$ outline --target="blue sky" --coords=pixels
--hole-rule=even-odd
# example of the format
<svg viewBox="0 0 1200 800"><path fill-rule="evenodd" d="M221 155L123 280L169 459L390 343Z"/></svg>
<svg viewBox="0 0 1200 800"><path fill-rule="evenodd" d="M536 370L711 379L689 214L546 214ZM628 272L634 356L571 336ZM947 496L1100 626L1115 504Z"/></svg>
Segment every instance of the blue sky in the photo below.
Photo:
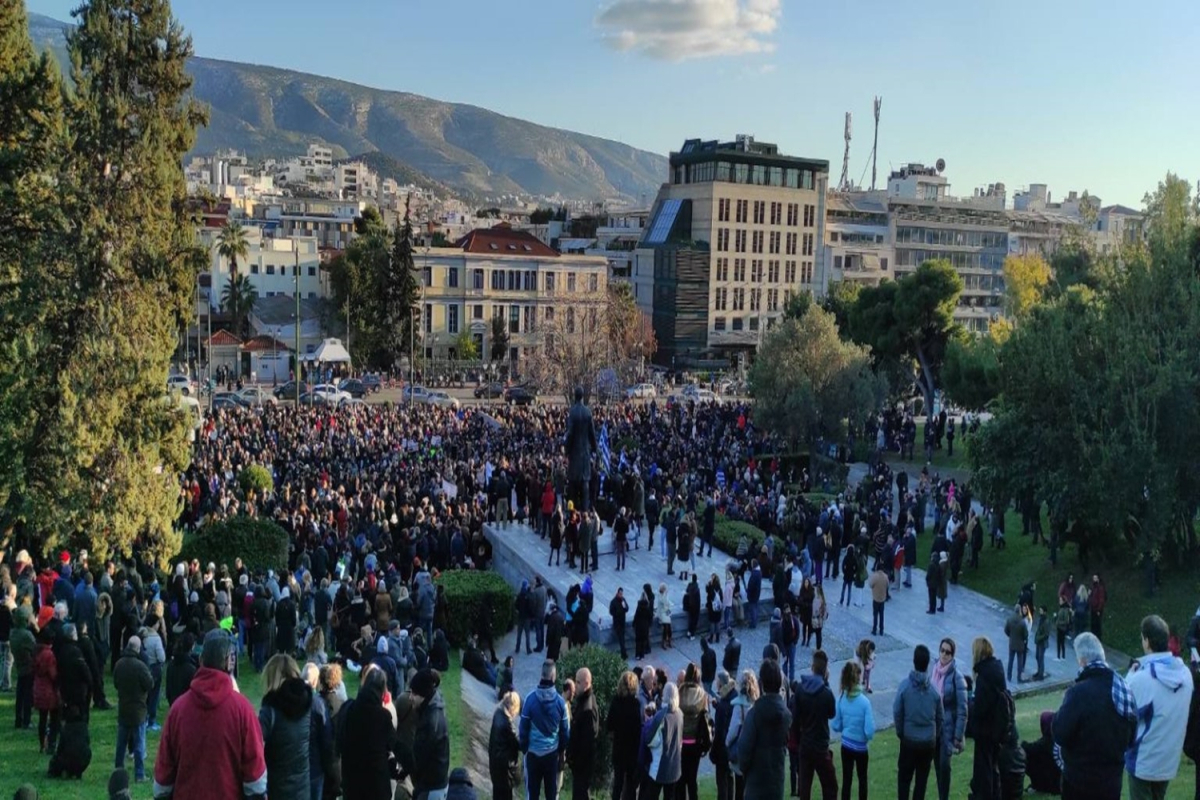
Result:
<svg viewBox="0 0 1200 800"><path fill-rule="evenodd" d="M1054 198L1085 188L1107 203L1134 205L1170 169L1193 181L1200 178L1200 110L1194 36L1200 28L1200 2L1168 0L1133 5L1107 0L1010 0L1001 4L950 0L807 2L792 0L361 0L337 3L308 0L175 0L175 13L193 37L197 55L272 65L487 107L501 113L615 139L665 154L690 137L726 139L741 131L778 144L789 154L829 159L832 182L841 175L843 112L855 115L850 174L856 182L869 164L872 96L883 95L879 150L879 173L909 161L931 163L942 156L955 195L1001 180L1012 192L1033 182L1048 183ZM29 10L66 20L79 0L28 0Z"/></svg>

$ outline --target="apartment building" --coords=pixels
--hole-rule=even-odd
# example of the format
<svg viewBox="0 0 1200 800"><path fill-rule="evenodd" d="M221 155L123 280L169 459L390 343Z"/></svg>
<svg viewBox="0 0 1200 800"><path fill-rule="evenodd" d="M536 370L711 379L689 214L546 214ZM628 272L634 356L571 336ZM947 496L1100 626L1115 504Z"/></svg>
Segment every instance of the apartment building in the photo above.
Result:
<svg viewBox="0 0 1200 800"><path fill-rule="evenodd" d="M813 293L819 297L827 293L829 280L841 280L870 286L877 285L882 280L894 277L895 253L886 198L866 196L862 193L831 193L826 200L826 214L824 258L824 269L820 271L824 283Z"/></svg>
<svg viewBox="0 0 1200 800"><path fill-rule="evenodd" d="M277 197L255 205L255 221L263 227L268 234L278 238L311 237L316 239L320 247L335 250L344 250L354 236L354 220L361 215L368 203L361 200L335 200L311 197Z"/></svg>
<svg viewBox="0 0 1200 800"><path fill-rule="evenodd" d="M778 147L741 134L732 142L686 140L680 151L670 154L668 182L658 192L648 225L638 245L631 278L638 304L651 315L658 344L656 359L661 364L681 366L755 350L764 331L781 316L791 294L821 287L828 161L780 155Z"/></svg>
<svg viewBox="0 0 1200 800"><path fill-rule="evenodd" d="M471 334L481 355L490 355L493 318L504 319L509 339L508 359L517 364L540 345L540 332L549 324L566 333L583 332L583 316L587 309L602 302L608 287L608 262L604 257L560 254L529 232L501 225L473 230L451 247L430 248L416 252L416 268L421 272L423 342L426 359L456 359L456 341L465 330Z"/></svg>
<svg viewBox="0 0 1200 800"><path fill-rule="evenodd" d="M262 227L248 223L244 227L249 253L238 261L238 273L247 276L260 298L280 296L295 297L298 268L299 290L301 298L314 300L325 295L326 289L321 271L318 241L313 237L278 238L265 235ZM200 241L210 252L210 271L213 283L213 300L216 304L229 281L231 264L218 254L220 228L204 228L199 233Z"/></svg>

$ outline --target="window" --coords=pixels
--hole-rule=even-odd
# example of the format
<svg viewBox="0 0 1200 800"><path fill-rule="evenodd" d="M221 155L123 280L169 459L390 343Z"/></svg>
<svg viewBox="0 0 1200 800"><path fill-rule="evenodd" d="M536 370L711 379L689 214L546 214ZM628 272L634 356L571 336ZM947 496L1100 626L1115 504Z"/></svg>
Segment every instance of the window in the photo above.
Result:
<svg viewBox="0 0 1200 800"><path fill-rule="evenodd" d="M744 310L745 289L738 287L733 289L733 311L740 311Z"/></svg>
<svg viewBox="0 0 1200 800"><path fill-rule="evenodd" d="M459 306L455 304L447 305L446 311L447 315L447 332L451 334L459 334Z"/></svg>
<svg viewBox="0 0 1200 800"><path fill-rule="evenodd" d="M748 321L748 330L754 332L758 331L759 325L759 317L751 317Z"/></svg>
<svg viewBox="0 0 1200 800"><path fill-rule="evenodd" d="M790 227L794 227L798 225L799 219L799 204L795 203L789 203L787 206L787 225Z"/></svg>
<svg viewBox="0 0 1200 800"><path fill-rule="evenodd" d="M433 333L433 305L427 303L424 307L424 329L426 333Z"/></svg>
<svg viewBox="0 0 1200 800"><path fill-rule="evenodd" d="M753 231L752 248L753 253L763 253L764 232L760 230Z"/></svg>
<svg viewBox="0 0 1200 800"><path fill-rule="evenodd" d="M480 269L472 269L472 288L475 290L484 290L484 270Z"/></svg>
<svg viewBox="0 0 1200 800"><path fill-rule="evenodd" d="M779 260L772 260L768 262L768 282L775 283L779 283L780 265Z"/></svg>
<svg viewBox="0 0 1200 800"><path fill-rule="evenodd" d="M746 230L737 230L735 233L735 252L742 253L746 252Z"/></svg>
<svg viewBox="0 0 1200 800"><path fill-rule="evenodd" d="M317 299L317 293L314 291L310 291L308 294L308 299L314 300Z"/></svg>
<svg viewBox="0 0 1200 800"><path fill-rule="evenodd" d="M459 272L457 267L451 267L447 269L447 287L452 288L458 288L459 284Z"/></svg>
<svg viewBox="0 0 1200 800"><path fill-rule="evenodd" d="M520 326L521 310L520 306L514 304L509 307L509 333L520 333Z"/></svg>
<svg viewBox="0 0 1200 800"><path fill-rule="evenodd" d="M727 289L722 287L716 289L714 295L714 309L720 311L726 310L727 306Z"/></svg>
<svg viewBox="0 0 1200 800"><path fill-rule="evenodd" d="M727 252L729 248L729 228L719 228L717 232L717 252Z"/></svg>
<svg viewBox="0 0 1200 800"><path fill-rule="evenodd" d="M748 213L749 201L747 200L742 199L737 200L736 215L736 222L740 223L744 223L748 221Z"/></svg>
<svg viewBox="0 0 1200 800"><path fill-rule="evenodd" d="M524 273L523 290L528 291L536 291L536 272L533 270L526 270Z"/></svg>
<svg viewBox="0 0 1200 800"><path fill-rule="evenodd" d="M833 259L833 266L836 271L841 271L843 268L843 255L835 255Z"/></svg>
<svg viewBox="0 0 1200 800"><path fill-rule="evenodd" d="M713 317L713 325L714 331L726 331L726 319L723 315L719 317Z"/></svg>
<svg viewBox="0 0 1200 800"><path fill-rule="evenodd" d="M750 311L755 312L759 311L761 302L761 288L752 288L750 291Z"/></svg>
<svg viewBox="0 0 1200 800"><path fill-rule="evenodd" d="M572 334L575 332L575 310L574 306L568 306L566 310L566 323L567 333Z"/></svg>
<svg viewBox="0 0 1200 800"><path fill-rule="evenodd" d="M732 320L732 331L739 331L743 330L744 326L744 320L740 317L733 317Z"/></svg>
<svg viewBox="0 0 1200 800"><path fill-rule="evenodd" d="M763 278L763 261L760 259L756 259L751 262L751 282L756 283L761 283Z"/></svg>
<svg viewBox="0 0 1200 800"><path fill-rule="evenodd" d="M536 328L536 321L535 306L524 306L522 312L524 328L527 332L533 332Z"/></svg>
<svg viewBox="0 0 1200 800"><path fill-rule="evenodd" d="M754 224L765 224L765 215L766 201L755 201L753 209L753 218Z"/></svg>
<svg viewBox="0 0 1200 800"><path fill-rule="evenodd" d="M491 289L494 291L503 291L505 276L503 271L499 270L493 270L491 273Z"/></svg>
<svg viewBox="0 0 1200 800"><path fill-rule="evenodd" d="M796 261L792 260L785 261L785 283L790 284L794 284L796 281Z"/></svg>
<svg viewBox="0 0 1200 800"><path fill-rule="evenodd" d="M807 203L804 207L804 227L811 227L815 226L815 216L816 206Z"/></svg>
<svg viewBox="0 0 1200 800"><path fill-rule="evenodd" d="M503 319L505 315L505 309L504 305L500 304L495 304L492 306L493 310L493 319L498 318Z"/></svg>
<svg viewBox="0 0 1200 800"><path fill-rule="evenodd" d="M730 215L730 206L731 202L729 198L721 198L718 202L718 221L723 222L728 222Z"/></svg>
<svg viewBox="0 0 1200 800"><path fill-rule="evenodd" d="M783 204L779 202L772 202L770 208L770 225L780 225L782 221L782 212Z"/></svg>
<svg viewBox="0 0 1200 800"><path fill-rule="evenodd" d="M259 274L259 264L251 264L250 270L251 274Z"/></svg>
<svg viewBox="0 0 1200 800"><path fill-rule="evenodd" d="M777 231L770 232L769 247L769 252L773 254L779 254L781 242L781 233Z"/></svg>
<svg viewBox="0 0 1200 800"><path fill-rule="evenodd" d="M880 261L881 271L888 271L888 257L881 257Z"/></svg>
<svg viewBox="0 0 1200 800"><path fill-rule="evenodd" d="M786 255L797 255L797 250L798 234L789 231L786 236Z"/></svg>
<svg viewBox="0 0 1200 800"><path fill-rule="evenodd" d="M275 266L269 263L266 267L266 275L275 275Z"/></svg>
<svg viewBox="0 0 1200 800"><path fill-rule="evenodd" d="M472 318L475 320L484 320L484 304L474 304L472 312Z"/></svg>
<svg viewBox="0 0 1200 800"><path fill-rule="evenodd" d="M802 265L801 284L811 284L813 281L813 262L803 262Z"/></svg>
<svg viewBox="0 0 1200 800"><path fill-rule="evenodd" d="M576 273L572 272L567 272L567 292L572 293L576 292Z"/></svg>
<svg viewBox="0 0 1200 800"><path fill-rule="evenodd" d="M555 309L552 307L545 307L545 319L548 323L553 321L555 318Z"/></svg>
<svg viewBox="0 0 1200 800"><path fill-rule="evenodd" d="M746 259L735 259L734 266L734 282L744 282L745 280Z"/></svg>
<svg viewBox="0 0 1200 800"><path fill-rule="evenodd" d="M315 277L317 273L317 266L308 266L307 271L308 277Z"/></svg>
<svg viewBox="0 0 1200 800"><path fill-rule="evenodd" d="M803 240L803 250L802 255L811 256L814 254L814 234L809 233L805 233Z"/></svg>
<svg viewBox="0 0 1200 800"><path fill-rule="evenodd" d="M507 273L507 287L509 291L519 291L521 286L521 272L516 270L509 270Z"/></svg>
<svg viewBox="0 0 1200 800"><path fill-rule="evenodd" d="M720 282L728 281L728 274L729 260L726 256L722 258L718 258L716 264L716 280Z"/></svg>
<svg viewBox="0 0 1200 800"><path fill-rule="evenodd" d="M598 292L598 275L593 273L593 274L588 275L588 290L590 293L594 293Z"/></svg>
<svg viewBox="0 0 1200 800"><path fill-rule="evenodd" d="M556 289L556 273L550 272L545 274L545 292L548 294L554 294Z"/></svg>
<svg viewBox="0 0 1200 800"><path fill-rule="evenodd" d="M779 310L778 297L778 289L772 288L767 290L767 312L775 312Z"/></svg>
<svg viewBox="0 0 1200 800"><path fill-rule="evenodd" d="M426 266L423 270L422 285L425 287L432 287L432 268Z"/></svg>

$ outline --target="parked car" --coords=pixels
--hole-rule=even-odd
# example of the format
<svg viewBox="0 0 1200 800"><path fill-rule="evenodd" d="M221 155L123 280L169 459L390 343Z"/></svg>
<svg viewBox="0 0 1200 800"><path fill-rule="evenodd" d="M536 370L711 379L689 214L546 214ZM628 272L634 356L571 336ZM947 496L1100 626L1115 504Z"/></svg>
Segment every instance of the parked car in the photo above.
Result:
<svg viewBox="0 0 1200 800"><path fill-rule="evenodd" d="M402 393L402 399L407 402L423 402L429 392L424 386L413 385L405 387Z"/></svg>
<svg viewBox="0 0 1200 800"><path fill-rule="evenodd" d="M439 391L432 391L427 394L424 400L426 403L440 407L446 407L455 409L459 409L459 401L445 392Z"/></svg>
<svg viewBox="0 0 1200 800"><path fill-rule="evenodd" d="M235 393L223 392L214 394L211 401L213 410L228 409L236 409L246 407L241 400Z"/></svg>
<svg viewBox="0 0 1200 800"><path fill-rule="evenodd" d="M329 404L336 405L341 402L351 399L351 395L348 392L340 390L335 384L318 384L312 388L311 393L321 397Z"/></svg>
<svg viewBox="0 0 1200 800"><path fill-rule="evenodd" d="M257 386L243 388L237 395L249 406L277 405L278 400L272 393L265 389Z"/></svg>
<svg viewBox="0 0 1200 800"><path fill-rule="evenodd" d="M167 389L179 391L182 395L195 395L196 389L194 382L187 375L170 375L167 380Z"/></svg>
<svg viewBox="0 0 1200 800"><path fill-rule="evenodd" d="M503 397L505 390L504 384L498 382L492 382L475 387L474 397L481 399L491 399Z"/></svg>
<svg viewBox="0 0 1200 800"><path fill-rule="evenodd" d="M378 393L382 387L382 378L377 374L371 373L362 376L360 380L369 393Z"/></svg>
<svg viewBox="0 0 1200 800"><path fill-rule="evenodd" d="M349 394L353 398L360 399L364 397L369 391L367 387L361 380L352 378L340 381L337 386L338 389Z"/></svg>
<svg viewBox="0 0 1200 800"><path fill-rule="evenodd" d="M299 404L302 406L322 406L329 404L323 396L310 392L304 392L299 399Z"/></svg>
<svg viewBox="0 0 1200 800"><path fill-rule="evenodd" d="M640 383L630 387L626 391L627 398L636 399L642 398L647 399L651 399L657 397L657 391L652 383Z"/></svg>
<svg viewBox="0 0 1200 800"><path fill-rule="evenodd" d="M516 386L508 388L505 392L504 397L505 402L514 405L531 405L537 403L537 396L535 392L524 386Z"/></svg>
<svg viewBox="0 0 1200 800"><path fill-rule="evenodd" d="M273 392L276 398L283 400L291 400L296 397L297 385L294 380L289 380L288 382L275 388ZM299 390L302 395L311 391L311 387L306 383L300 385Z"/></svg>

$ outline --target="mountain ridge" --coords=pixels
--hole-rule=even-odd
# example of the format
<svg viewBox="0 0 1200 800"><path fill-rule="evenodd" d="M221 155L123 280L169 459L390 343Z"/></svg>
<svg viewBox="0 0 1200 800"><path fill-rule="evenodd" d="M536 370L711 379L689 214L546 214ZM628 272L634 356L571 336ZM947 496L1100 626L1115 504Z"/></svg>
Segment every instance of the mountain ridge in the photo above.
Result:
<svg viewBox="0 0 1200 800"><path fill-rule="evenodd" d="M193 153L208 153L232 147L252 157L285 157L303 153L308 143L319 140L335 150L335 157L344 158L378 151L432 181L472 195L561 195L572 199L597 200L619 197L636 200L653 195L667 174L667 158L615 141L531 122L474 105L442 101L409 92L374 88L348 81L278 67L194 56L188 63L195 97L210 107L210 125L199 130ZM30 11L29 28L36 45L50 49L61 65L65 64L65 35L72 25Z"/></svg>

